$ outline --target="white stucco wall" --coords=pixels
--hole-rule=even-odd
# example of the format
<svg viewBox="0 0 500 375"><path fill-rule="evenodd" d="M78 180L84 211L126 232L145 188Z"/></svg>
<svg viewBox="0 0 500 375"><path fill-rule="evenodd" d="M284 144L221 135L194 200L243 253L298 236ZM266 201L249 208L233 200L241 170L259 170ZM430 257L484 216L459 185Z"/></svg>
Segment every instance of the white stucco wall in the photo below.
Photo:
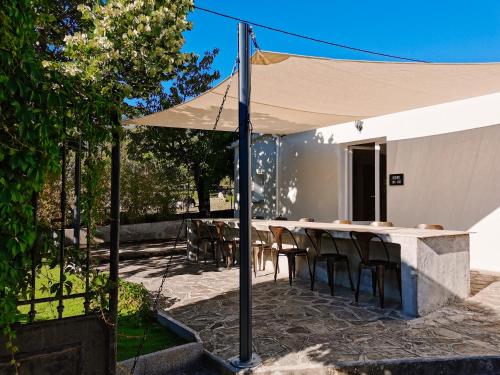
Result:
<svg viewBox="0 0 500 375"><path fill-rule="evenodd" d="M500 125L434 136L398 141L388 142L388 170L393 173L405 173L405 186L388 187L388 210L391 220L402 226L412 226L418 223L439 223L450 229L467 230L474 232L471 236L471 268L491 270L500 270L500 244L497 239L500 232Z"/></svg>
<svg viewBox="0 0 500 375"><path fill-rule="evenodd" d="M388 219L401 226L413 226L422 222L442 223L448 229L462 229L476 232L471 239L471 268L500 271L500 245L496 245L495 234L500 232L500 124L500 93L369 119L363 122L363 129L360 133L352 123L331 126L303 133L283 137L280 153L279 175L280 207L282 214L292 219L303 217L313 217L323 222L345 217L345 166L343 150L348 144L363 143L375 140L387 141L388 173L405 173L405 187L388 187Z"/></svg>
<svg viewBox="0 0 500 375"><path fill-rule="evenodd" d="M252 202L252 215L262 217L266 219L273 218L276 214L277 209L276 204L276 150L277 146L275 137L265 135L263 136L254 136L251 152L252 168ZM238 150L236 146L235 151L234 175L235 177L235 192L239 191L239 179L238 175L239 171ZM236 193L235 211L235 215L239 216L239 195Z"/></svg>
<svg viewBox="0 0 500 375"><path fill-rule="evenodd" d="M299 219L303 217L312 217L319 221L331 221L337 218L338 212L338 174L339 170L338 155L339 146L333 143L333 139L324 139L320 132L312 131L304 133L282 137L280 153L279 180L280 214L291 219Z"/></svg>

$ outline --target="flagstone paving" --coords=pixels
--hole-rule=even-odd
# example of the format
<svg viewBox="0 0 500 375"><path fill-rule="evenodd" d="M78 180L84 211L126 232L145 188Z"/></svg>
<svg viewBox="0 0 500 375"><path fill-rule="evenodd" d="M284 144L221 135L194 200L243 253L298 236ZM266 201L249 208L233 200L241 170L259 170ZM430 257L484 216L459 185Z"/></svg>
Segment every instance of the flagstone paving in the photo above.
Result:
<svg viewBox="0 0 500 375"><path fill-rule="evenodd" d="M297 279L291 288L283 271L275 284L270 271L260 271L253 283L253 324L254 350L261 356L265 367L335 365L373 360L440 357L500 355L500 283L493 284L467 301L456 303L421 318L407 318L400 313L398 303L389 303L386 309L378 308L376 299L367 295L361 295L359 305L354 302L351 290L337 288L335 297L330 296L328 287L318 281L314 292L310 291L308 282ZM161 307L171 316L199 332L206 349L225 359L238 355L238 305L238 269L216 269L213 264L193 263L187 262L184 255L175 255L162 294ZM121 276L131 281L143 283L150 291L157 290L168 259L163 257L121 262Z"/></svg>

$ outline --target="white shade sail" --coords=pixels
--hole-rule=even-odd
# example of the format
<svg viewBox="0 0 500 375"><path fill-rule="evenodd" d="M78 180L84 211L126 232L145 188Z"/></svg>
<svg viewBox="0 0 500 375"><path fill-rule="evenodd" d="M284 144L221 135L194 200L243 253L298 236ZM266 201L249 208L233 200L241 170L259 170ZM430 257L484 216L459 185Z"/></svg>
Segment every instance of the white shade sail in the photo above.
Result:
<svg viewBox="0 0 500 375"><path fill-rule="evenodd" d="M270 134L290 134L326 126L362 119L494 93L500 91L500 63L464 64L377 62L340 60L258 51L252 58L251 81L251 120L254 132ZM189 101L164 111L140 118L126 120L127 124L212 130L229 78L209 91ZM235 74L217 129L223 131L234 131L238 125L238 78Z"/></svg>

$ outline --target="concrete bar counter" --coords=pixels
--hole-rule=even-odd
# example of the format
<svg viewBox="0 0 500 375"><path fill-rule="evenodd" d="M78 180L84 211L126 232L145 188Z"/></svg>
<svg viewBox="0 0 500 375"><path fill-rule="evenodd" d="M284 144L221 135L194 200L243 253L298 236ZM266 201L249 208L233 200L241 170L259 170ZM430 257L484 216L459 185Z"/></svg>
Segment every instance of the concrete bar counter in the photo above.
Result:
<svg viewBox="0 0 500 375"><path fill-rule="evenodd" d="M341 253L348 255L350 260L353 279L356 280L359 257L349 238L349 231L364 231L377 233L388 244L391 258L401 261L402 297L402 312L409 316L423 316L457 299L463 299L469 297L470 281L469 250L469 234L465 232L444 230L431 230L396 227L373 227L365 225L351 225L316 222L253 220L252 224L258 231L269 232L269 225L286 227L291 230L299 241L300 245L310 249L312 248L305 235L304 228L315 228L327 230L337 239ZM386 281L386 295L394 297L398 296L393 280L388 277ZM326 282L326 268L322 261L317 264L316 278ZM297 264L298 277L309 278L309 272L303 260ZM361 290L371 291L371 277L367 271L362 279ZM340 270L336 283L348 286L347 274L344 270ZM238 225L238 219L220 219L236 230ZM194 233L190 227L188 238L188 245L192 242ZM286 262L280 263L281 272L288 272ZM192 246L188 246L189 255L192 259L193 251ZM377 251L375 247L373 256L377 258ZM207 223L218 219L206 219Z"/></svg>

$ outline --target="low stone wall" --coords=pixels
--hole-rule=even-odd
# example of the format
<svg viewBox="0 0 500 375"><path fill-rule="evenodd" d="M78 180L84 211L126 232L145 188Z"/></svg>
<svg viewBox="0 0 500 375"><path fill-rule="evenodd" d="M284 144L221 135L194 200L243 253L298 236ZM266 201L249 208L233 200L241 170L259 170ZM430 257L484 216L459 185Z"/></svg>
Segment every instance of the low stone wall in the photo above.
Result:
<svg viewBox="0 0 500 375"><path fill-rule="evenodd" d="M176 334L189 342L185 344L159 351L143 355L138 358L135 370L133 375L145 374L152 375L157 375L174 374L190 368L203 360L204 353L203 344L198 334L183 324L177 321L160 311L157 316L158 322ZM133 358L118 363L118 374L130 375L135 359Z"/></svg>
<svg viewBox="0 0 500 375"><path fill-rule="evenodd" d="M16 343L20 350L15 356L20 365L19 374L40 375L71 374L88 375L104 375L109 374L108 351L110 329L98 315L83 316L66 318L59 320L42 321L15 327L17 336ZM9 363L11 359L11 354L5 347L5 339L0 336L0 375L10 375L14 373L12 367Z"/></svg>
<svg viewBox="0 0 500 375"><path fill-rule="evenodd" d="M175 239L180 231L181 238L185 239L185 225L182 224L182 220L178 220L174 221L166 221L151 223L147 223L124 225L120 225L120 242L135 242L155 240ZM110 226L105 226L103 227L98 227L96 233L96 237L104 242L110 242ZM181 224L183 226L182 230L180 230Z"/></svg>

